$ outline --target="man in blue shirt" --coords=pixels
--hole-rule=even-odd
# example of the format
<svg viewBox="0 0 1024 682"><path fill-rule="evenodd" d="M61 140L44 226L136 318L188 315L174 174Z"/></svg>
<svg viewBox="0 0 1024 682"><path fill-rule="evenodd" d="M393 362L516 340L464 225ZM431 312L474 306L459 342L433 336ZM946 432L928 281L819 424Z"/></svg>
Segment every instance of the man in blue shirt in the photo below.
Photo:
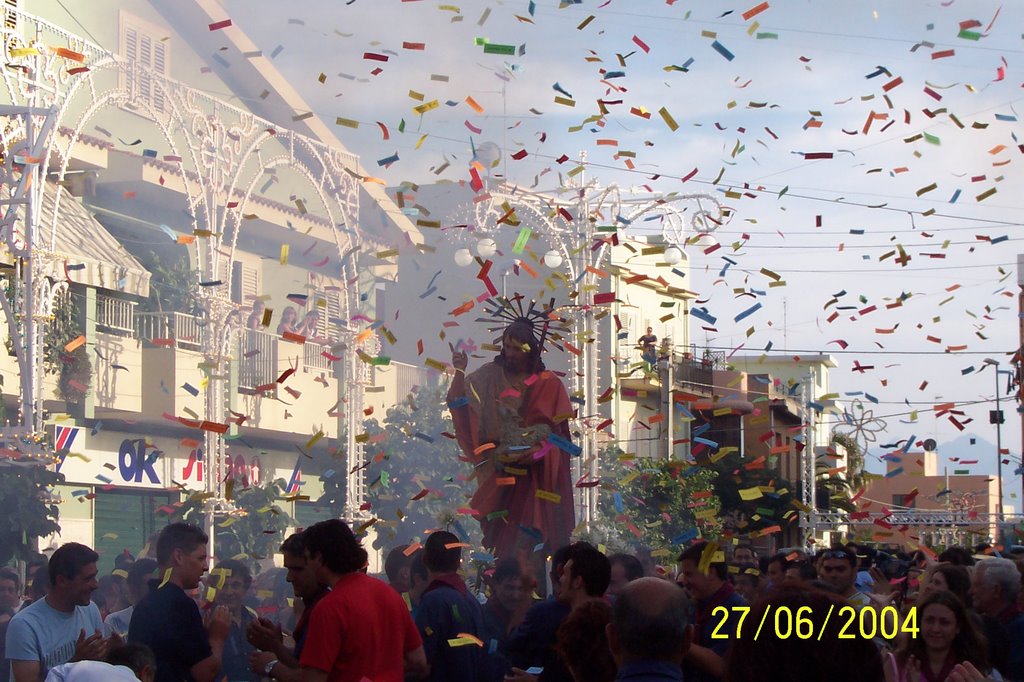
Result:
<svg viewBox="0 0 1024 682"><path fill-rule="evenodd" d="M229 632L231 617L227 607L217 605L205 626L196 603L185 592L197 588L208 567L207 546L209 538L199 527L185 523L172 523L162 530L157 542L158 581L153 581L154 589L135 607L130 624L128 638L130 642L144 644L152 650L156 659L156 682L179 682L184 679L199 682L213 682L219 675L224 644Z"/></svg>
<svg viewBox="0 0 1024 682"><path fill-rule="evenodd" d="M433 531L425 544L422 560L429 573L429 583L420 600L415 620L424 644L424 649L430 668L430 680L460 682L481 679L485 658L482 646L465 642L467 636L480 640L484 636L483 615L480 604L470 592L457 572L461 564L461 548L464 544L453 534L447 531Z"/></svg>
<svg viewBox="0 0 1024 682"><path fill-rule="evenodd" d="M692 630L688 619L689 604L683 590L659 578L648 577L637 579L626 584L613 605L612 620L607 629L610 648L618 666L617 682L683 682L681 663L690 645Z"/></svg>
<svg viewBox="0 0 1024 682"><path fill-rule="evenodd" d="M6 655L11 661L11 679L15 682L35 682L45 678L49 669L72 660L100 660L106 655L111 641L103 636L104 628L98 607L90 601L90 595L98 588L97 569L98 554L91 549L78 543L67 543L55 551L49 561L48 571L50 586L49 593L15 615L9 623L6 640Z"/></svg>
<svg viewBox="0 0 1024 682"><path fill-rule="evenodd" d="M727 568L724 553L716 543L700 542L684 550L679 557L679 571L677 582L694 601L693 620L695 630L692 644L686 653L683 669L687 682L710 682L721 679L724 675L724 660L731 642L737 635L741 614L734 607L748 605L727 580ZM714 609L721 606L727 609L726 615L714 614Z"/></svg>

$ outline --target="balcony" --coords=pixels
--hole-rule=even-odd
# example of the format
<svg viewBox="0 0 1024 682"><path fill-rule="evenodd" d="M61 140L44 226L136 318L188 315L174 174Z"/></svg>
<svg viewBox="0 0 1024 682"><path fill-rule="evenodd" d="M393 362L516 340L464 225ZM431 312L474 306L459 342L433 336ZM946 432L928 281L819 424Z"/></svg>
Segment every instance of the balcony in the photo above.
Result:
<svg viewBox="0 0 1024 682"><path fill-rule="evenodd" d="M199 320L196 316L178 312L139 313L135 315L138 337L148 347L160 347L177 348L193 351L200 351L201 332Z"/></svg>

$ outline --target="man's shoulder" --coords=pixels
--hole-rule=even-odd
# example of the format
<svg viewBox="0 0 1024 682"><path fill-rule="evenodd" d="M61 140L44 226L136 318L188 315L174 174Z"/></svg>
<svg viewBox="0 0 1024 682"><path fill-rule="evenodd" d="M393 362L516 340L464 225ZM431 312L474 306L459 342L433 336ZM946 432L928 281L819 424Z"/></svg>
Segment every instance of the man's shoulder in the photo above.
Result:
<svg viewBox="0 0 1024 682"><path fill-rule="evenodd" d="M748 602L742 595L737 592L731 592L723 601L722 605L727 607L748 606Z"/></svg>
<svg viewBox="0 0 1024 682"><path fill-rule="evenodd" d="M563 617L568 614L571 609L568 605L562 603L555 599L546 599L537 602L528 609L526 617L528 619L546 620Z"/></svg>
<svg viewBox="0 0 1024 682"><path fill-rule="evenodd" d="M8 625L9 629L17 629L23 627L37 627L48 620L53 614L53 609L46 604L44 599L38 599L16 613L11 619Z"/></svg>

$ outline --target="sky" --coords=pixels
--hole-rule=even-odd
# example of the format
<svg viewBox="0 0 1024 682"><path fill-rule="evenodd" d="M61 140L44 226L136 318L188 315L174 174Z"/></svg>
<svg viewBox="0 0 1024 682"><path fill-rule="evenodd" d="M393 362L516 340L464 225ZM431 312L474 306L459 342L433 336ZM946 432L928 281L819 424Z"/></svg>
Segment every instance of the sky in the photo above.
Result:
<svg viewBox="0 0 1024 682"><path fill-rule="evenodd" d="M1006 499L1019 507L1021 422L1006 371L1018 341L1016 261L1021 248L1021 122L1024 4L956 0L891 2L618 0L560 3L556 0L473 1L319 0L288 4L270 0L223 0L224 14L247 32L372 175L388 183L469 182L473 150L488 141L503 151L492 173L530 190L557 191L586 153L586 179L651 198L673 192L712 195L730 210L716 234L718 249L686 246L692 270L686 285L716 322L691 329L692 342L730 353L833 354L832 387L856 421L870 420L869 467L881 471L883 453L933 437L946 464L979 473L994 471L996 432L987 420L998 388L1007 420L1001 431ZM655 222L629 228L656 232Z"/></svg>

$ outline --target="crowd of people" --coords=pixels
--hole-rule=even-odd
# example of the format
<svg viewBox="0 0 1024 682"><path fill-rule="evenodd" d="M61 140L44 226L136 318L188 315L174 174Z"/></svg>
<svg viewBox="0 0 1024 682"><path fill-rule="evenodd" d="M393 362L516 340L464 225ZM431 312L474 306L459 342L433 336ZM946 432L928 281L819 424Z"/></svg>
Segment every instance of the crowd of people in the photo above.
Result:
<svg viewBox="0 0 1024 682"><path fill-rule="evenodd" d="M346 522L329 519L288 537L279 550L283 565L254 576L249 563L229 558L209 568L207 535L198 527L174 522L159 534L152 557L119 556L111 576L98 576L98 554L82 544L68 543L55 550L48 561L31 563L25 591L19 573L0 568L0 627L6 660L0 680L88 682L96 680L197 681L415 680L541 682L825 680L876 680L888 682L1024 680L1024 556L984 546L902 554L855 545L838 545L813 553L791 548L763 558L749 545L698 541L682 549L674 566L648 568L633 554L606 554L586 542L571 542L550 554L546 584L537 584L531 566L511 556L481 570L462 565L467 544L446 530L434 530L423 541L391 549L380 578L367 574L368 556Z"/></svg>

